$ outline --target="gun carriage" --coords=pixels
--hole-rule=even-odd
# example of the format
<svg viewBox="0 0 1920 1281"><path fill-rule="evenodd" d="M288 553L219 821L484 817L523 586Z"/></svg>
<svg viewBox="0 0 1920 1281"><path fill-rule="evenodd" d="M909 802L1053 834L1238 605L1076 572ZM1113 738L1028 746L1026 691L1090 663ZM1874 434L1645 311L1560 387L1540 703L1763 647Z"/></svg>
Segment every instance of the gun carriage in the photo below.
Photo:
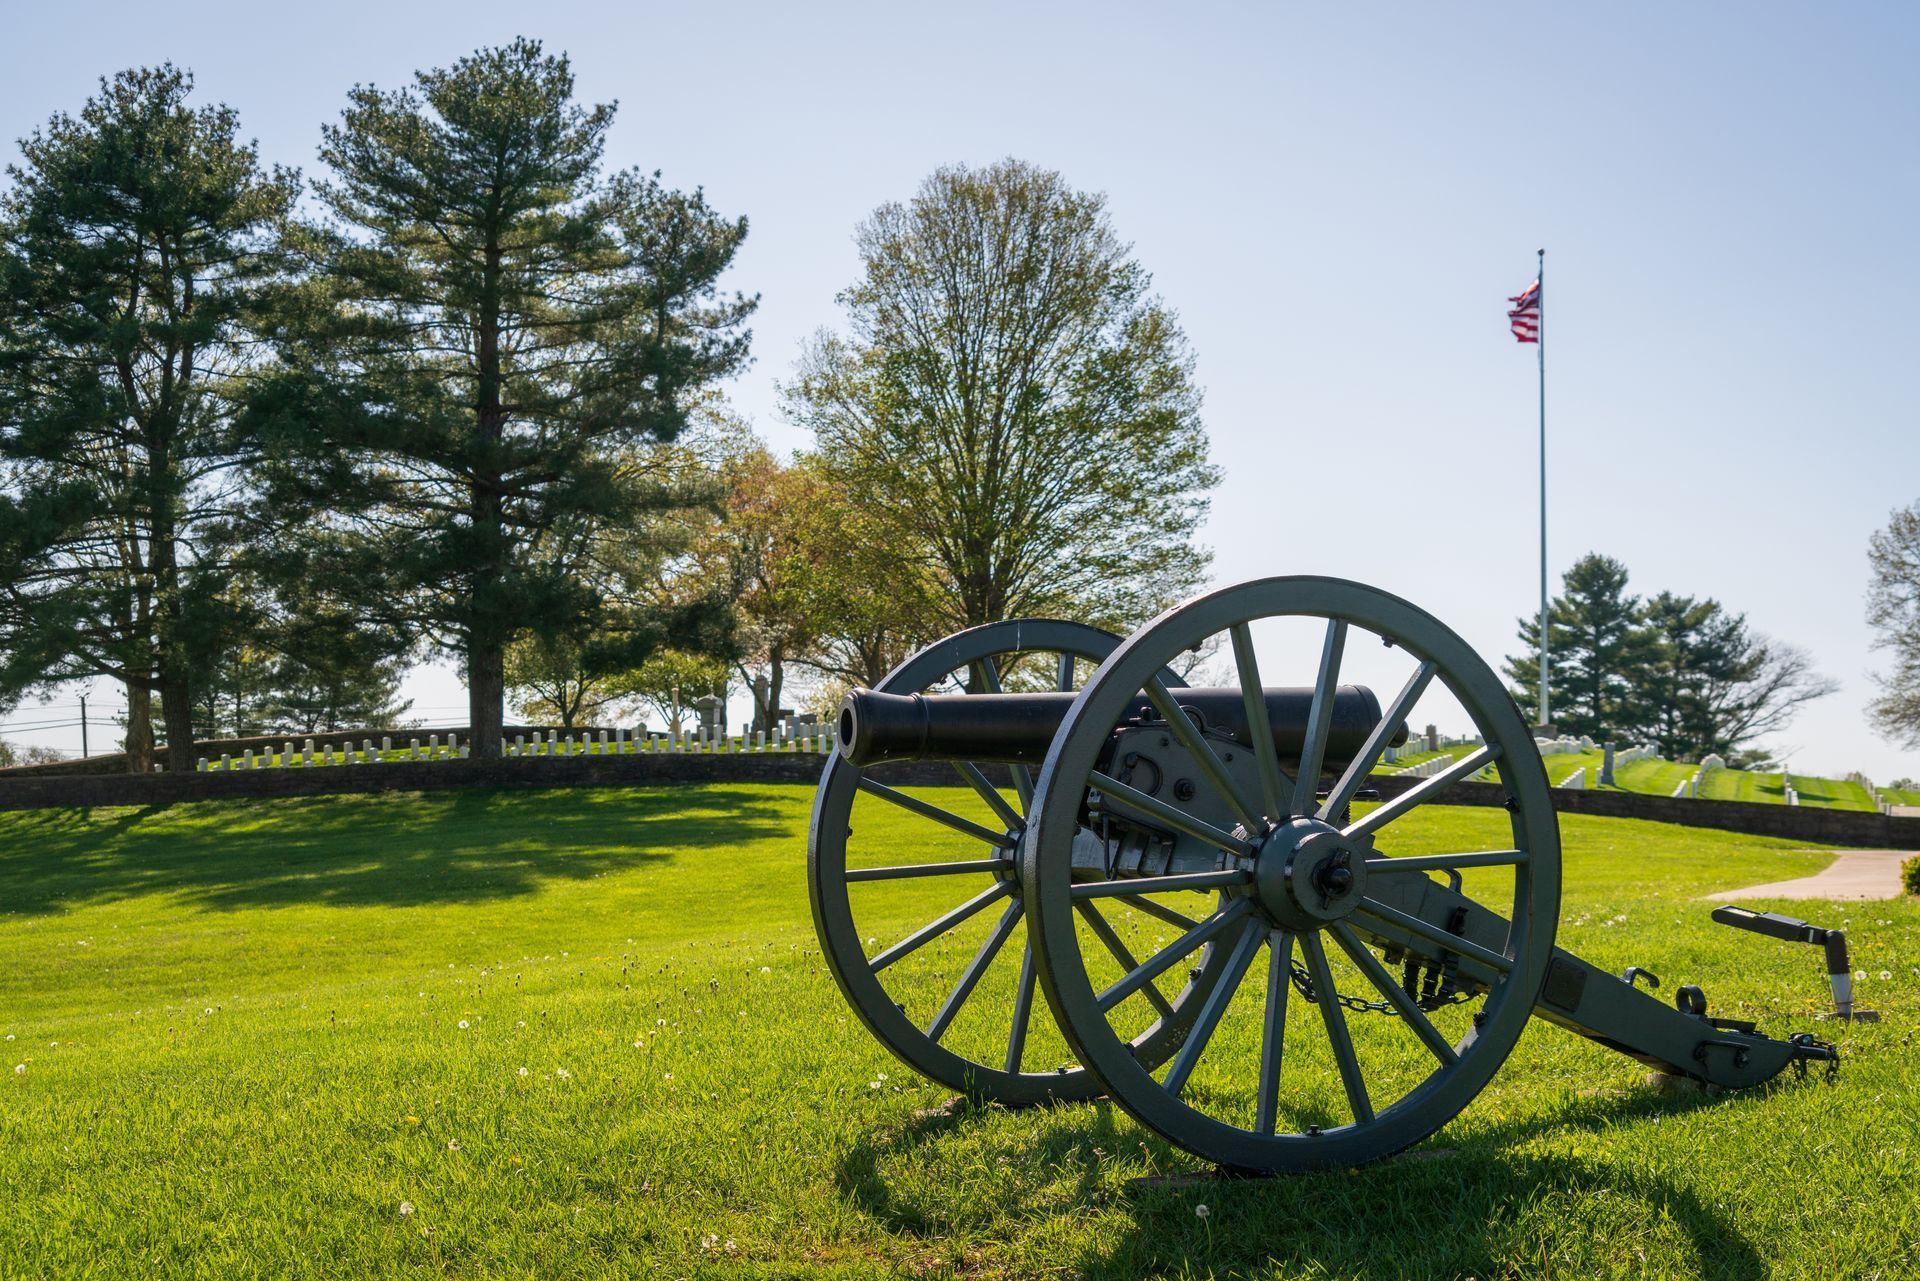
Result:
<svg viewBox="0 0 1920 1281"><path fill-rule="evenodd" d="M1726 1087L1751 1086L1836 1051L1806 1035L1774 1040L1746 1021L1711 1017L1698 987L1682 987L1673 1006L1635 986L1638 966L1617 977L1555 947L1562 851L1547 779L1530 731L1498 678L1453 631L1407 602L1356 582L1286 576L1220 589L1167 612L1127 640L1076 623L1024 619L964 630L913 655L873 690L853 690L840 709L837 752L823 770L810 832L809 881L816 928L830 969L859 1018L905 1064L968 1097L1015 1106L1107 1096L1173 1143L1230 1169L1275 1172L1350 1166L1399 1151L1445 1125L1485 1087L1534 1016L1673 1074ZM1355 817L1385 750L1405 741L1407 716L1426 696L1449 697L1472 723L1480 745ZM1453 851L1408 850L1401 820L1476 774L1502 788L1497 838ZM1266 686L1255 631L1286 621L1316 629L1319 656L1308 685ZM1369 688L1341 683L1342 660L1365 637L1398 653L1406 680L1384 705ZM889 762L944 762L979 804L941 805L882 781ZM1186 687L1170 665L1211 644L1232 655L1233 685ZM970 955L953 943L977 916L993 922ZM1053 1019L1035 1017L1037 989Z"/></svg>

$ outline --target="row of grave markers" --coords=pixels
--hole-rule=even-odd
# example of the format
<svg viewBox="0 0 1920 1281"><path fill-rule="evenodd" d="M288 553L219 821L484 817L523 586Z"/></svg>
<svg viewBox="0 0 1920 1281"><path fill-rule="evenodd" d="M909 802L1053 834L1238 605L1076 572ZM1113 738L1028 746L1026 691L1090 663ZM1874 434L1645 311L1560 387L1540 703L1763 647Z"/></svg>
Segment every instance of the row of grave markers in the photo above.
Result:
<svg viewBox="0 0 1920 1281"><path fill-rule="evenodd" d="M702 729L671 733L621 729L566 733L556 730L517 735L506 745L505 756L555 758L586 755L767 753L826 754L834 749L833 726L802 723L749 734L710 735ZM450 732L443 743L438 733L428 735L426 744L412 736L404 748L395 749L392 736L382 736L377 751L370 737L356 750L350 744L317 746L311 737L300 746L289 740L280 751L247 749L238 754L224 753L216 760L203 757L197 763L198 772L347 765L426 762L468 758L472 748Z"/></svg>

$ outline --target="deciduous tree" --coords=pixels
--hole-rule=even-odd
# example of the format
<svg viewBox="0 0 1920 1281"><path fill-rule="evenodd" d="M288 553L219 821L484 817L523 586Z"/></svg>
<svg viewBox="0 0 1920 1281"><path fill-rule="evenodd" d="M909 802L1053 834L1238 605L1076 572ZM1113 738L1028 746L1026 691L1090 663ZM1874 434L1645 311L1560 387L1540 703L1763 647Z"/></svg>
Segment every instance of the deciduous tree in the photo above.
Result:
<svg viewBox="0 0 1920 1281"><path fill-rule="evenodd" d="M863 508L893 570L866 584L879 598L925 574L949 629L1025 614L1050 614L1121 625L1147 617L1200 582L1209 557L1191 541L1218 473L1209 465L1190 351L1171 311L1150 292L1150 277L1112 227L1102 196L1073 190L1058 173L1009 159L982 169L943 167L909 201L880 206L856 231L862 274L840 297L849 321L845 335L821 334L806 352L784 398L791 418L814 429L839 509Z"/></svg>
<svg viewBox="0 0 1920 1281"><path fill-rule="evenodd" d="M1890 655L1891 667L1875 676L1879 692L1868 706L1870 722L1888 739L1908 748L1920 748L1920 500L1910 506L1892 511L1887 526L1873 535L1869 545L1870 584L1867 603L1867 622L1875 631L1874 646Z"/></svg>

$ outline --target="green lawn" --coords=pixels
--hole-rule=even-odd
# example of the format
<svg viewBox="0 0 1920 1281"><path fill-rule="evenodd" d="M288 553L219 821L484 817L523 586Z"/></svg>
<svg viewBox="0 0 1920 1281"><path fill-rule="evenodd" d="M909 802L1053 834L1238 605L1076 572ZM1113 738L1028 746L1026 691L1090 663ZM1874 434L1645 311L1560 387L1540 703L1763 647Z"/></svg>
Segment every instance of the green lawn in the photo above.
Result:
<svg viewBox="0 0 1920 1281"><path fill-rule="evenodd" d="M1597 786L1604 753L1597 749L1588 752L1556 753L1547 755L1542 758L1550 785L1559 786L1577 769L1584 767L1588 770L1584 783L1588 787Z"/></svg>
<svg viewBox="0 0 1920 1281"><path fill-rule="evenodd" d="M1911 805L1920 806L1920 789L1878 788L1879 793L1882 799L1890 804L1899 805Z"/></svg>
<svg viewBox="0 0 1920 1281"><path fill-rule="evenodd" d="M1375 767L1373 773L1392 773L1436 759L1457 760L1479 750L1479 744L1467 743L1443 748L1437 751L1422 751L1414 753L1402 753L1396 761L1390 764L1382 763Z"/></svg>
<svg viewBox="0 0 1920 1281"><path fill-rule="evenodd" d="M0 1029L7 1054L0 1122L0 1276L601 1277L1166 1277L1909 1276L1920 1274L1920 1054L1920 904L1778 904L1796 915L1849 922L1863 998L1885 1021L1841 1030L1809 1021L1826 997L1817 953L1712 926L1698 896L1715 888L1807 874L1826 860L1785 843L1626 820L1563 817L1568 862L1560 941L1608 970L1639 963L1777 1034L1803 1028L1841 1035L1846 1061L1837 1085L1788 1082L1714 1099L1649 1090L1641 1065L1536 1021L1488 1092L1415 1153L1357 1171L1260 1181L1135 1188L1133 1177L1197 1167L1107 1105L927 1117L946 1092L912 1079L848 1015L816 952L804 883L805 786L721 786L214 802L170 809L0 813ZM1505 819L1497 810L1426 807L1387 828L1393 852L1498 847ZM855 827L915 857L963 857L964 839L863 797ZM895 881L894 929L956 900L953 886ZM909 1001L934 1000L975 940L929 948ZM1354 1018L1364 1057L1390 1020ZM1251 1081L1213 1075L1194 1088L1251 1090Z"/></svg>
<svg viewBox="0 0 1920 1281"><path fill-rule="evenodd" d="M1615 784L1620 790L1662 796L1672 796L1681 785L1691 779L1699 767L1695 764L1669 761L1657 758L1648 758L1617 766L1615 772Z"/></svg>

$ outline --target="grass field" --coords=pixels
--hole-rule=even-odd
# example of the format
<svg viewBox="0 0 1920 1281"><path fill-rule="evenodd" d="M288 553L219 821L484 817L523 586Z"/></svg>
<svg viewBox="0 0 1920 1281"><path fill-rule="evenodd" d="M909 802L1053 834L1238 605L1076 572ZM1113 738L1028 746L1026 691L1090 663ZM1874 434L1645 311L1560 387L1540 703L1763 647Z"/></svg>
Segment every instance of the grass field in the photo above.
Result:
<svg viewBox="0 0 1920 1281"><path fill-rule="evenodd" d="M300 799L139 810L0 813L0 1030L8 1056L0 1125L0 1276L597 1277L703 1276L1908 1277L1920 1274L1919 904L1777 904L1796 915L1847 924L1879 1024L1838 1029L1809 1021L1826 996L1816 953L1712 926L1701 893L1806 874L1826 860L1783 842L1569 815L1561 943L1609 970L1640 963L1774 1033L1817 1026L1841 1037L1846 1060L1837 1084L1787 1081L1720 1099L1652 1091L1638 1064L1536 1021L1490 1089L1414 1153L1355 1171L1263 1181L1137 1188L1130 1179L1197 1168L1109 1105L927 1116L946 1093L914 1079L858 1027L821 964L808 916L803 856L808 787L723 786ZM1393 825L1398 852L1471 846L1499 828L1497 811L1428 807ZM872 804L854 822L881 843L954 858L909 815ZM955 900L953 888L908 881L898 925Z"/></svg>
<svg viewBox="0 0 1920 1281"><path fill-rule="evenodd" d="M1690 780L1698 769L1697 765L1654 758L1648 758L1631 762L1617 767L1615 773L1616 787L1626 791L1671 797L1681 785Z"/></svg>

